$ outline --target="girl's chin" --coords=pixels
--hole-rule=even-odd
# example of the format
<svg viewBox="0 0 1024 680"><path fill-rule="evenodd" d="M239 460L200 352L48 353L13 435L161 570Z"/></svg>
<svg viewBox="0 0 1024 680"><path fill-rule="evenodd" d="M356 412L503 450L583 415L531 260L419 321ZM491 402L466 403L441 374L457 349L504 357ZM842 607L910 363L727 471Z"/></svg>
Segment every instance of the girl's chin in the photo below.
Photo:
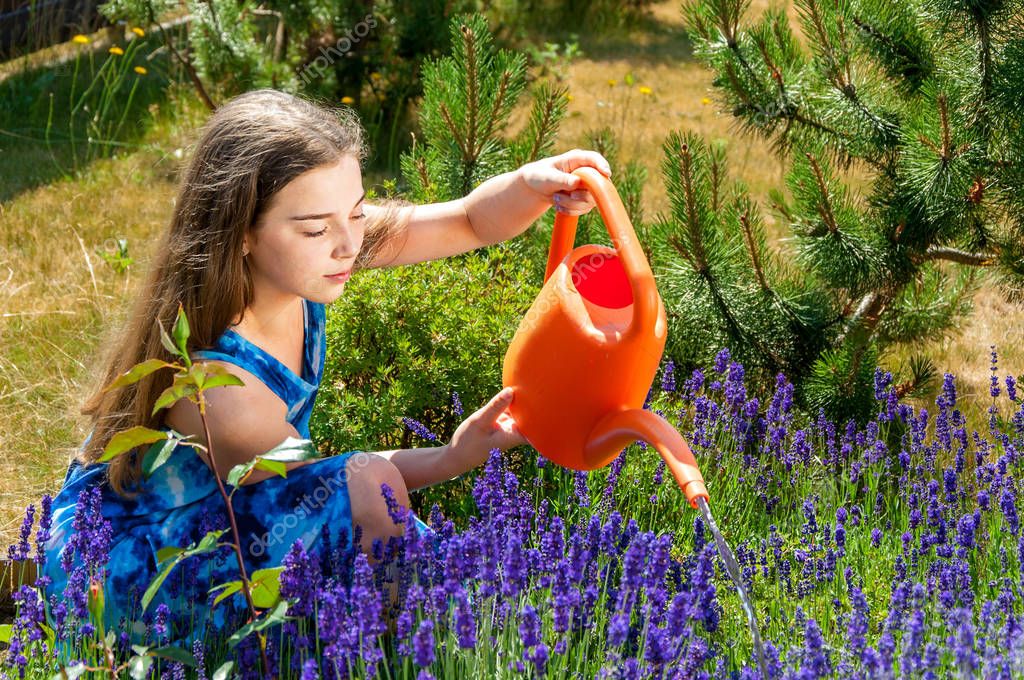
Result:
<svg viewBox="0 0 1024 680"><path fill-rule="evenodd" d="M317 291L307 296L307 299L312 302L324 304L329 304L341 297L345 289L344 283L339 285L335 284L330 286L330 289Z"/></svg>

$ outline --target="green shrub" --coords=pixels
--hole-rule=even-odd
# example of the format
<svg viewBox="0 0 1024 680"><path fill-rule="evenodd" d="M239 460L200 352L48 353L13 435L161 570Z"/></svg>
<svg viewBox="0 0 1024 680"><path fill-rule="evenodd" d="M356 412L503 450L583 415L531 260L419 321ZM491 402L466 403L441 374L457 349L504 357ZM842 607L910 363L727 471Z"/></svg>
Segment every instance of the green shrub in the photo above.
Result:
<svg viewBox="0 0 1024 680"><path fill-rule="evenodd" d="M337 453L350 450L374 451L439 445L448 441L459 423L501 389L502 360L509 341L540 287L540 279L534 279L509 242L474 253L408 267L368 270L353 278L343 296L329 307L327 325L328 355L311 427L317 434L317 445L326 452ZM419 421L438 437L437 443L420 438L402 423L406 417ZM448 499L465 499L469 496L448 484L444 493ZM453 393L457 393L466 411L461 418L453 407Z"/></svg>

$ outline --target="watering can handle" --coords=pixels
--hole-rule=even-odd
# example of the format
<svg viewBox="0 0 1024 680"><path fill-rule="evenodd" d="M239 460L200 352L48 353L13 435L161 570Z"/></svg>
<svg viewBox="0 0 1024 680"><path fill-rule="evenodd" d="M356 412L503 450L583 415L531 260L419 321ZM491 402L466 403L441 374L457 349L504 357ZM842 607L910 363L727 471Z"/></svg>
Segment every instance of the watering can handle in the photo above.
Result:
<svg viewBox="0 0 1024 680"><path fill-rule="evenodd" d="M589 191L595 200L631 286L634 308L630 331L644 332L655 325L659 311L659 298L652 271L638 240L625 208L612 182L593 167L583 166L573 171L581 180L581 185ZM575 240L578 217L556 212L552 235L552 241L545 276L545 283L572 249Z"/></svg>

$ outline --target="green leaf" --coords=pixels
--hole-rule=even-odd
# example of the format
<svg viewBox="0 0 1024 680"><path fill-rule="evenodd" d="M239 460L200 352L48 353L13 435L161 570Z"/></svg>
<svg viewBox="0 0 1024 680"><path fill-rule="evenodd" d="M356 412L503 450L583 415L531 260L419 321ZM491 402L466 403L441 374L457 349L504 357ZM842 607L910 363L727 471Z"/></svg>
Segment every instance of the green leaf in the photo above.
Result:
<svg viewBox="0 0 1024 680"><path fill-rule="evenodd" d="M164 553L167 561L159 561L163 566L160 572L147 587L142 599L142 612L146 610L162 584L173 569L178 563L190 556L211 552L217 548L217 541L228 529L208 532L201 540L198 545L194 543L171 559L170 552ZM158 551L158 558L163 551L178 550L178 548L165 548Z"/></svg>
<svg viewBox="0 0 1024 680"><path fill-rule="evenodd" d="M47 648L52 650L54 648L55 636L53 629L48 626L44 624L39 624L39 627L43 632L46 638L47 644Z"/></svg>
<svg viewBox="0 0 1024 680"><path fill-rule="evenodd" d="M129 661L128 668L130 676L135 680L146 680L153 663L153 657L149 656L135 656Z"/></svg>
<svg viewBox="0 0 1024 680"><path fill-rule="evenodd" d="M198 546L186 550L186 556L207 553L217 548L217 541L222 535L228 531L227 528L208 532L201 540Z"/></svg>
<svg viewBox="0 0 1024 680"><path fill-rule="evenodd" d="M152 412L154 415L161 409L171 405L182 398L196 394L196 387L188 382L185 376L178 376L172 385L166 389L158 398L155 403Z"/></svg>
<svg viewBox="0 0 1024 680"><path fill-rule="evenodd" d="M167 439L169 435L167 433L142 426L136 426L118 433L113 436L106 447L103 454L98 460L104 462L144 444L151 443Z"/></svg>
<svg viewBox="0 0 1024 680"><path fill-rule="evenodd" d="M286 477L287 470L286 463L279 461L267 459L259 456L256 460L256 469L272 472L282 477Z"/></svg>
<svg viewBox="0 0 1024 680"><path fill-rule="evenodd" d="M143 612L146 610L162 584L176 565L182 560L181 555L166 562L158 574L148 586L142 598L142 608Z"/></svg>
<svg viewBox="0 0 1024 680"><path fill-rule="evenodd" d="M191 382L196 386L197 390L201 390L205 389L205 385L207 373L204 369L204 364L193 364L188 371L188 376Z"/></svg>
<svg viewBox="0 0 1024 680"><path fill-rule="evenodd" d="M214 387L229 385L245 386L245 384L239 377L229 373L225 373L224 375L218 375L206 378L204 384L203 389L209 390Z"/></svg>
<svg viewBox="0 0 1024 680"><path fill-rule="evenodd" d="M251 461L234 466L229 472L226 480L228 484L236 488L241 486L243 480L247 477L249 473L258 464L258 458Z"/></svg>
<svg viewBox="0 0 1024 680"><path fill-rule="evenodd" d="M79 662L69 667L65 667L60 671L51 675L51 680L75 680L83 675L86 671L87 666L84 662Z"/></svg>
<svg viewBox="0 0 1024 680"><path fill-rule="evenodd" d="M0 642L4 643L9 644L11 638L12 630L12 624L0 624Z"/></svg>
<svg viewBox="0 0 1024 680"><path fill-rule="evenodd" d="M288 601L282 600L275 607L275 608L263 617L244 626L234 633L229 639L229 648L233 649L246 637L251 633L263 630L273 625L279 624L284 621L288 607Z"/></svg>
<svg viewBox="0 0 1024 680"><path fill-rule="evenodd" d="M158 324L160 328L161 342L166 350L173 355L180 356L179 350L175 345L173 341L164 328L161 322L158 319Z"/></svg>
<svg viewBox="0 0 1024 680"><path fill-rule="evenodd" d="M231 677L230 672L233 666L234 661L227 661L218 668L214 673L211 680L227 680Z"/></svg>
<svg viewBox="0 0 1024 680"><path fill-rule="evenodd" d="M251 594L255 606L262 609L268 609L275 606L280 600L280 577L285 567L276 567L256 570L251 577L252 590Z"/></svg>
<svg viewBox="0 0 1024 680"><path fill-rule="evenodd" d="M288 462L310 460L321 458L321 456L313 444L310 439L303 439L288 437L283 442L259 457L268 460L284 461Z"/></svg>
<svg viewBox="0 0 1024 680"><path fill-rule="evenodd" d="M120 387L135 383L142 378L164 367L177 368L175 364L169 363L159 359L151 359L137 364L129 370L121 375L103 390L108 391Z"/></svg>
<svg viewBox="0 0 1024 680"><path fill-rule="evenodd" d="M190 329L185 313L184 315L183 307L179 302L179 307L175 324L172 331L173 338L179 350L180 354L187 356L187 343L190 333Z"/></svg>
<svg viewBox="0 0 1024 680"><path fill-rule="evenodd" d="M218 589L224 589L224 591L217 596L214 601L213 606L215 606L225 599L242 590L242 581L231 581L211 588L209 592L213 592Z"/></svg>
<svg viewBox="0 0 1024 680"><path fill-rule="evenodd" d="M185 552L185 548L174 546L168 546L158 550L156 555L157 563L162 564L167 560L177 556Z"/></svg>
<svg viewBox="0 0 1024 680"><path fill-rule="evenodd" d="M147 451L142 463L142 472L148 478L152 475L154 471L165 463L175 449L178 442L173 437L169 437L166 441L154 443Z"/></svg>
<svg viewBox="0 0 1024 680"><path fill-rule="evenodd" d="M193 655L184 649L174 646L166 646L154 649L150 652L153 656L170 659L186 665L196 667L196 661Z"/></svg>
<svg viewBox="0 0 1024 680"><path fill-rule="evenodd" d="M266 453L262 454L247 462L235 466L231 469L227 478L227 482L236 488L240 486L252 469L262 469L286 478L287 466L283 463L319 459L320 455L310 440L288 437L283 442Z"/></svg>

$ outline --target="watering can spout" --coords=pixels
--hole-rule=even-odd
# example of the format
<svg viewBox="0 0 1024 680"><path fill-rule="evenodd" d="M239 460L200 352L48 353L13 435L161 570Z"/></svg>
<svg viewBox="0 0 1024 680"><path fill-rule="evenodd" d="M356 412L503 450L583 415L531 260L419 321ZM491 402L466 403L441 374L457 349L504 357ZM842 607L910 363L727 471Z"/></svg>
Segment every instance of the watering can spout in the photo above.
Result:
<svg viewBox="0 0 1024 680"><path fill-rule="evenodd" d="M649 411L641 409L624 409L610 413L597 422L589 436L584 456L588 459L599 456L601 451L619 450L638 440L644 440L656 449L666 462L667 466L692 507L696 509L700 498L709 499L707 490L693 453L678 431L663 418Z"/></svg>

